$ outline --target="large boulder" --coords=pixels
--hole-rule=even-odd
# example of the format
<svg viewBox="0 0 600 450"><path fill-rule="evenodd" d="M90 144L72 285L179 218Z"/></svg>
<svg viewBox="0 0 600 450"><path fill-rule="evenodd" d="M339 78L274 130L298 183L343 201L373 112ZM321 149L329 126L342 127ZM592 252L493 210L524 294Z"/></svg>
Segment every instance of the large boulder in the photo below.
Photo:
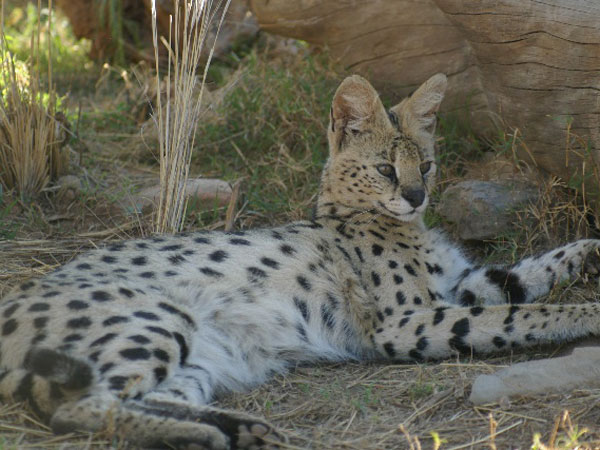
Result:
<svg viewBox="0 0 600 450"><path fill-rule="evenodd" d="M535 202L539 197L538 189L530 184L525 182L514 180L491 181L465 180L449 187L442 194L436 210L444 220L451 223L457 235L464 240L477 240L494 239L507 232L518 218L517 213L531 203Z"/></svg>

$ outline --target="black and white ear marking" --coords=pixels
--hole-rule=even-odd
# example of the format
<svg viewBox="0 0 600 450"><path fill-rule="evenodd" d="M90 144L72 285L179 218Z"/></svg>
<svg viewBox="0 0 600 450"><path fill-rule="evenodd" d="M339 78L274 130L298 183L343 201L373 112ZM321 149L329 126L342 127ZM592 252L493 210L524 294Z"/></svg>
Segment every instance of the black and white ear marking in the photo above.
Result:
<svg viewBox="0 0 600 450"><path fill-rule="evenodd" d="M332 106L330 109L330 115L331 131L334 132L335 132L335 122L333 108Z"/></svg>
<svg viewBox="0 0 600 450"><path fill-rule="evenodd" d="M399 121L397 116L396 113L390 110L389 112L388 110L388 116L392 125L393 125L398 129L400 129Z"/></svg>

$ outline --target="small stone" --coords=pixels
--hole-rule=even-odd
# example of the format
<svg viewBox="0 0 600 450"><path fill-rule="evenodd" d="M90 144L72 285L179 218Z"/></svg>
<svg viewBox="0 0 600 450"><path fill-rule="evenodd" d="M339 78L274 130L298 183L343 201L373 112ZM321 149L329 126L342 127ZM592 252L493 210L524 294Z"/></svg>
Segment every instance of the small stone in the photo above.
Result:
<svg viewBox="0 0 600 450"><path fill-rule="evenodd" d="M519 363L499 371L492 375L480 375L474 381L469 399L473 404L482 404L502 401L503 398L518 396L547 394L551 392L564 393L574 389L594 389L600 387L600 347L580 347L575 349L572 354L566 356Z"/></svg>
<svg viewBox="0 0 600 450"><path fill-rule="evenodd" d="M437 213L452 224L459 237L464 240L481 240L495 238L506 232L518 217L516 212L523 209L527 204L536 202L539 197L539 192L535 186L519 180L511 180L489 181L467 180L458 183L446 189L442 195L437 208Z"/></svg>
<svg viewBox="0 0 600 450"><path fill-rule="evenodd" d="M55 183L55 187L59 198L70 201L76 198L83 188L81 180L77 176L73 175L66 175L58 178Z"/></svg>
<svg viewBox="0 0 600 450"><path fill-rule="evenodd" d="M226 181L218 179L198 178L188 180L185 191L185 195L189 200L195 199L213 207L215 203L220 206L227 205L231 199L232 191L231 185ZM131 198L130 203L123 204L126 209L134 208L136 212L146 213L157 207L159 203L160 193L160 185L156 185L143 190Z"/></svg>

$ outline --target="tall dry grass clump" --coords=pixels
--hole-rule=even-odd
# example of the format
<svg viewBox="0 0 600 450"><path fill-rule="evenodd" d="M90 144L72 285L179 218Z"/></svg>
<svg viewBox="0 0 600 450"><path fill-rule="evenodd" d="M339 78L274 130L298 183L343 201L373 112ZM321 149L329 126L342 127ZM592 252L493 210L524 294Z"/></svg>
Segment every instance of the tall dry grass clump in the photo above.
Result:
<svg viewBox="0 0 600 450"><path fill-rule="evenodd" d="M157 78L156 76L157 103L153 118L158 128L161 193L154 220L154 230L160 233L181 231L187 202L185 191L188 178L195 132L201 114L204 86L214 47L214 43L205 61L201 76L197 75L200 67L204 49L208 46L207 40L210 25L217 11L221 11L217 31L220 27L231 0L226 1L223 9L221 1L215 3L211 0L191 0L182 2L175 0L175 17L171 19L170 33L168 41L161 36L161 42L168 49L168 68L163 83L159 75L158 36L156 21L156 0L152 0L152 22Z"/></svg>
<svg viewBox="0 0 600 450"><path fill-rule="evenodd" d="M65 138L65 132L62 121L56 119L56 94L52 86L51 63L48 68L48 92L43 92L40 82L40 74L39 63L41 26L31 40L31 58L27 65L17 61L8 49L2 26L4 15L4 1L2 1L0 15L0 183L4 189L15 190L23 197L32 197L41 191L49 181L55 179L65 170L67 162L63 149ZM41 11L41 0L38 0L38 11ZM47 8L52 9L52 4L50 0ZM41 21L38 15L38 26Z"/></svg>

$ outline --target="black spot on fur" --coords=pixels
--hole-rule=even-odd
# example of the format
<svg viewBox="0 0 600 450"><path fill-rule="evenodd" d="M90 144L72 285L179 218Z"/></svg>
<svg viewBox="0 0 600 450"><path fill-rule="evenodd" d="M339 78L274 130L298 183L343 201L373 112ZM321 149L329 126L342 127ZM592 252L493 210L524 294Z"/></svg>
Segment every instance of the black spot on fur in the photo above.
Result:
<svg viewBox="0 0 600 450"><path fill-rule="evenodd" d="M13 333L18 327L18 322L13 318L8 320L3 324L2 329L2 336L7 336Z"/></svg>
<svg viewBox="0 0 600 450"><path fill-rule="evenodd" d="M472 291L468 290L464 290L461 294L459 301L459 303L463 306L471 306L475 304L476 302L476 297L474 293Z"/></svg>
<svg viewBox="0 0 600 450"><path fill-rule="evenodd" d="M396 274L394 274L393 277L394 283L397 285L402 284L404 280L403 279L400 275Z"/></svg>
<svg viewBox="0 0 600 450"><path fill-rule="evenodd" d="M470 330L470 324L468 318L463 318L456 321L453 325L451 329L453 336L449 339L448 343L450 347L456 350L460 353L464 354L468 354L472 352L472 348L464 342L463 338L469 334Z"/></svg>
<svg viewBox="0 0 600 450"><path fill-rule="evenodd" d="M305 327L301 324L300 323L296 323L295 327L297 332L299 336L302 341L306 342L309 340L308 339Z"/></svg>
<svg viewBox="0 0 600 450"><path fill-rule="evenodd" d="M208 255L210 259L215 262L221 262L228 258L228 253L222 250L218 250Z"/></svg>
<svg viewBox="0 0 600 450"><path fill-rule="evenodd" d="M107 292L105 291L92 291L91 296L92 300L100 302L110 301L113 300L113 296Z"/></svg>
<svg viewBox="0 0 600 450"><path fill-rule="evenodd" d="M445 313L446 307L439 307L434 310L435 312L432 324L435 326L443 321L445 317Z"/></svg>
<svg viewBox="0 0 600 450"><path fill-rule="evenodd" d="M392 358L396 356L394 345L392 342L387 342L383 344L383 347L385 351L390 358Z"/></svg>
<svg viewBox="0 0 600 450"><path fill-rule="evenodd" d="M40 329L45 327L49 319L48 317L36 317L33 322L34 326L36 329ZM10 319L13 320L15 319Z"/></svg>
<svg viewBox="0 0 600 450"><path fill-rule="evenodd" d="M128 298L131 298L135 296L134 292L129 289L121 287L118 292Z"/></svg>
<svg viewBox="0 0 600 450"><path fill-rule="evenodd" d="M406 298L402 291L397 291L395 295L396 296L396 300L399 305L404 305L406 301Z"/></svg>
<svg viewBox="0 0 600 450"><path fill-rule="evenodd" d="M383 250L383 247L377 244L373 244L372 247L372 252L374 256L378 256L382 254Z"/></svg>
<svg viewBox="0 0 600 450"><path fill-rule="evenodd" d="M417 361L421 361L423 360L423 356L422 355L419 351L415 349L411 349L408 353L409 357L414 360Z"/></svg>
<svg viewBox="0 0 600 450"><path fill-rule="evenodd" d="M58 291L49 291L42 295L43 298L50 298L58 296L61 293Z"/></svg>
<svg viewBox="0 0 600 450"><path fill-rule="evenodd" d="M492 343L498 348L502 348L506 346L506 340L499 336L495 336L492 340Z"/></svg>
<svg viewBox="0 0 600 450"><path fill-rule="evenodd" d="M99 369L100 373L104 374L114 367L114 363L110 362L103 364Z"/></svg>
<svg viewBox="0 0 600 450"><path fill-rule="evenodd" d="M138 360L147 360L151 358L151 353L146 349L142 347L133 347L135 348L130 348L122 350L118 353L125 359L133 361Z"/></svg>
<svg viewBox="0 0 600 450"><path fill-rule="evenodd" d="M403 317L402 320L401 318L399 323L398 321L398 328L402 328L403 326L407 324L410 319L410 317Z"/></svg>
<svg viewBox="0 0 600 450"><path fill-rule="evenodd" d="M296 278L297 281L300 286L306 291L310 291L312 287L310 283L304 276L300 275L299 274Z"/></svg>
<svg viewBox="0 0 600 450"><path fill-rule="evenodd" d="M415 296L413 299L413 303L416 305L420 305L424 302L422 300L419 296Z"/></svg>
<svg viewBox="0 0 600 450"><path fill-rule="evenodd" d="M354 249L361 263L365 261L364 260L361 249L359 247L355 247Z"/></svg>
<svg viewBox="0 0 600 450"><path fill-rule="evenodd" d="M146 336L140 335L139 334L137 335L128 336L127 339L139 344L147 344L151 342Z"/></svg>
<svg viewBox="0 0 600 450"><path fill-rule="evenodd" d="M219 278L223 277L223 274L208 267L201 267L203 268L199 268L199 270L202 274L215 278Z"/></svg>
<svg viewBox="0 0 600 450"><path fill-rule="evenodd" d="M110 385L110 389L113 390L118 391L122 391L125 387L129 379L128 377L124 376L113 376L108 379Z"/></svg>
<svg viewBox="0 0 600 450"><path fill-rule="evenodd" d="M503 322L506 325L511 324L514 320L514 314L520 310L520 307L518 306L512 305L509 309L509 313L508 315Z"/></svg>
<svg viewBox="0 0 600 450"><path fill-rule="evenodd" d="M76 318L68 320L66 324L67 328L77 329L82 328L87 328L92 325L92 321L87 317L78 317L80 318Z"/></svg>
<svg viewBox="0 0 600 450"><path fill-rule="evenodd" d="M151 312L145 311L137 311L133 313L134 316L142 319L154 321L160 321L160 318L155 314Z"/></svg>
<svg viewBox="0 0 600 450"><path fill-rule="evenodd" d="M560 251L556 254L554 255L554 259L558 259L557 260L563 257L565 253L562 249L561 251Z"/></svg>
<svg viewBox="0 0 600 450"><path fill-rule="evenodd" d="M33 303L28 309L28 311L33 312L40 312L47 311L50 309L50 305L47 303ZM8 318L15 312L19 305L17 303L6 310L5 310L4 314L3 314L5 318Z"/></svg>
<svg viewBox="0 0 600 450"><path fill-rule="evenodd" d="M251 245L251 242L245 239L238 238L234 238L229 240L229 243L233 245L242 245L247 246Z"/></svg>
<svg viewBox="0 0 600 450"><path fill-rule="evenodd" d="M155 277L155 273L151 271L147 271L139 274L140 277L147 279L152 279Z"/></svg>
<svg viewBox="0 0 600 450"><path fill-rule="evenodd" d="M279 248L280 248L281 252L287 255L291 255L297 251L292 247L291 246L286 244L282 244Z"/></svg>
<svg viewBox="0 0 600 450"><path fill-rule="evenodd" d="M425 328L425 325L423 324L418 325L418 326L415 331L415 335L418 336L422 334Z"/></svg>
<svg viewBox="0 0 600 450"><path fill-rule="evenodd" d="M161 327L153 326L146 326L145 328L149 331L156 334L166 337L171 338L172 336L171 332Z"/></svg>
<svg viewBox="0 0 600 450"><path fill-rule="evenodd" d="M97 339L90 344L90 347L100 346L105 344L109 342L117 336L117 334L115 333L108 333Z"/></svg>
<svg viewBox="0 0 600 450"><path fill-rule="evenodd" d="M200 237L196 237L198 238L194 238L194 242L200 244L210 244L210 240L208 238Z"/></svg>
<svg viewBox="0 0 600 450"><path fill-rule="evenodd" d="M439 275L443 274L443 270L442 269L437 263L433 265L428 264L430 263L425 262L425 263L428 273L433 274L439 274Z"/></svg>
<svg viewBox="0 0 600 450"><path fill-rule="evenodd" d="M81 310L89 308L89 304L83 301L79 300L72 300L67 303L67 307L72 310Z"/></svg>
<svg viewBox="0 0 600 450"><path fill-rule="evenodd" d="M370 233L377 238L385 241L385 237L379 233L373 230L369 230L369 234Z"/></svg>
<svg viewBox="0 0 600 450"><path fill-rule="evenodd" d="M167 258L170 263L174 265L178 265L185 261L185 258L182 256L178 254L174 254L176 255L171 255Z"/></svg>
<svg viewBox="0 0 600 450"><path fill-rule="evenodd" d="M171 305L167 303L163 302L159 302L158 307L171 314L176 315L184 319L191 326L195 327L195 322L190 315Z"/></svg>
<svg viewBox="0 0 600 450"><path fill-rule="evenodd" d="M147 258L144 256L139 256L131 259L131 263L134 265L138 266L142 266L147 264Z"/></svg>
<svg viewBox="0 0 600 450"><path fill-rule="evenodd" d="M114 263L118 260L115 257L107 255L105 255L101 258L102 262L110 264Z"/></svg>
<svg viewBox="0 0 600 450"><path fill-rule="evenodd" d="M128 317L115 315L116 316L111 316L104 320L102 323L103 326L111 326L116 324L128 322L129 318Z"/></svg>
<svg viewBox="0 0 600 450"><path fill-rule="evenodd" d="M293 300L296 307L301 313L304 319L308 324L310 317L308 307L306 302L294 296Z"/></svg>
<svg viewBox="0 0 600 450"><path fill-rule="evenodd" d="M174 245L169 245L159 248L159 251L176 251L181 249L182 247L182 245L178 244L172 244Z"/></svg>
<svg viewBox="0 0 600 450"><path fill-rule="evenodd" d="M65 336L64 340L62 341L66 343L79 341L83 339L83 336L79 334L75 333Z"/></svg>
<svg viewBox="0 0 600 450"><path fill-rule="evenodd" d="M406 264L405 263L404 268L408 274L409 274L416 277L417 275L413 267L410 264Z"/></svg>
<svg viewBox="0 0 600 450"><path fill-rule="evenodd" d="M179 362L180 366L184 366L187 360L189 353L189 348L183 335L177 332L174 332L173 335L179 347L180 353L180 358Z"/></svg>
<svg viewBox="0 0 600 450"><path fill-rule="evenodd" d="M371 275L373 283L375 287L380 286L381 282L381 280L379 274L375 272L371 272Z"/></svg>
<svg viewBox="0 0 600 450"><path fill-rule="evenodd" d="M170 356L165 350L157 348L152 351L155 358L160 359L158 360L168 363L170 360Z"/></svg>
<svg viewBox="0 0 600 450"><path fill-rule="evenodd" d="M251 283L255 283L258 282L267 277L267 275L265 271L257 267L248 267L247 269L248 275L248 279Z"/></svg>
<svg viewBox="0 0 600 450"><path fill-rule="evenodd" d="M388 261L388 267L392 269L394 269L398 267L398 263L395 261L392 260Z"/></svg>
<svg viewBox="0 0 600 450"><path fill-rule="evenodd" d="M478 316L485 310L483 307L479 306L475 306L469 309L472 316Z"/></svg>
<svg viewBox="0 0 600 450"><path fill-rule="evenodd" d="M519 277L515 273L500 269L487 269L486 275L490 281L500 287L501 289L507 297L507 303L517 304L524 303L526 298L525 288L521 285Z"/></svg>
<svg viewBox="0 0 600 450"><path fill-rule="evenodd" d="M163 382L166 378L168 373L166 368L164 366L161 366L154 368L153 372L157 383L159 383Z"/></svg>
<svg viewBox="0 0 600 450"><path fill-rule="evenodd" d="M326 304L322 304L321 307L321 317L323 322L328 329L333 329L335 325L335 319L329 308Z"/></svg>
<svg viewBox="0 0 600 450"><path fill-rule="evenodd" d="M35 284L33 281L28 281L23 283L19 286L22 291L26 291L32 288ZM76 267L79 268L79 266Z"/></svg>
<svg viewBox="0 0 600 450"><path fill-rule="evenodd" d="M424 350L428 347L429 343L428 338L424 336L417 341L416 347L419 351L423 351Z"/></svg>
<svg viewBox="0 0 600 450"><path fill-rule="evenodd" d="M81 263L76 266L76 269L81 270L91 270L91 265L87 263Z"/></svg>
<svg viewBox="0 0 600 450"><path fill-rule="evenodd" d="M280 266L278 262L270 258L266 257L262 257L260 261L261 261L262 264L270 268L275 269L279 269L279 265Z"/></svg>

